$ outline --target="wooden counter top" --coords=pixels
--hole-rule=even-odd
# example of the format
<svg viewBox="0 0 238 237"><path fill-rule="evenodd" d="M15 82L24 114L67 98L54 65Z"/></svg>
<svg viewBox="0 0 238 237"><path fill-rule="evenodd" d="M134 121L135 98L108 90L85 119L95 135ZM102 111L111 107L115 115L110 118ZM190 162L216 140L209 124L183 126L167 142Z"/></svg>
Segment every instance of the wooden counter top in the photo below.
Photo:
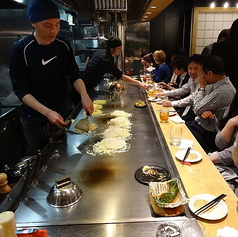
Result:
<svg viewBox="0 0 238 237"><path fill-rule="evenodd" d="M222 219L215 221L210 221L198 218L204 225L206 229L206 237L216 237L217 231L219 228L223 228L227 226L232 227L238 230L238 215L236 211L236 205L237 197L211 161L205 152L193 136L192 134L185 124L176 124L170 120L168 123L159 123L164 136L167 143L175 164L177 168L189 198L195 195L204 193L207 194L211 194L217 196L223 193L228 195L223 199L226 203L228 207L228 215ZM192 140L194 141L193 149L201 153L202 155L202 159L200 162L194 163L190 166L182 165L179 160L175 158L175 153L180 149L176 146L170 145L170 128L174 125L182 127L182 131L183 133L182 138ZM151 102L152 107L156 115L158 121L160 121L159 116L159 110L165 107L154 102ZM173 109L172 107L167 109Z"/></svg>

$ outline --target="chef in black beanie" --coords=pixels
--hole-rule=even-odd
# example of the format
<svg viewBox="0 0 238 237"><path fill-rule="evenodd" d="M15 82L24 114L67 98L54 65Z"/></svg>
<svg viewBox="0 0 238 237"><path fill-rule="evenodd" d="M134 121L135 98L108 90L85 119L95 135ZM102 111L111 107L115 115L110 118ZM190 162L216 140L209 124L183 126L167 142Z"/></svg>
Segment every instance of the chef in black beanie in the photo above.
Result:
<svg viewBox="0 0 238 237"><path fill-rule="evenodd" d="M31 22L34 23L42 21L47 19L60 18L59 12L57 6L50 0L33 0L29 3L28 8L28 16Z"/></svg>
<svg viewBox="0 0 238 237"><path fill-rule="evenodd" d="M111 36L107 39L106 44L108 49L111 48L119 47L122 46L122 41L117 37L113 35Z"/></svg>
<svg viewBox="0 0 238 237"><path fill-rule="evenodd" d="M112 35L107 39L106 44L106 49L100 49L94 53L94 54L90 60L84 72L83 73L82 78L85 84L87 91L93 93L94 88L102 81L105 74L105 73L109 73L116 77L118 80L120 79L128 83L137 85L142 89L146 89L147 87L145 84L126 75L118 68L114 61L114 57L118 56L121 54L122 48L122 43L121 39L114 35Z"/></svg>
<svg viewBox="0 0 238 237"><path fill-rule="evenodd" d="M51 133L55 130L56 126L62 128L66 125L65 120L71 112L73 104L69 97L71 93L69 86L70 83L80 95L77 103L81 102L84 109L90 116L93 112L93 105L91 100L87 93L74 57L73 51L69 43L65 40L57 36L60 29L60 17L58 9L52 0L32 0L28 6L28 16L34 29L34 33L28 36L14 44L12 51L10 63L10 75L13 87L15 93L23 104L22 115L22 123L24 132L28 145L29 155L35 155L38 150L42 150L48 142Z"/></svg>

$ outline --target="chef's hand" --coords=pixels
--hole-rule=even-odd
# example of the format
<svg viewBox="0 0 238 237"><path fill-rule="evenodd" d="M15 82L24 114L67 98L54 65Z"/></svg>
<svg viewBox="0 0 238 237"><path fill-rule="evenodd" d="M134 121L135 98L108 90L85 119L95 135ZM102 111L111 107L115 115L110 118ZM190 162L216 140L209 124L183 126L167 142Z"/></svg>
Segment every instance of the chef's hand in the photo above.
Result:
<svg viewBox="0 0 238 237"><path fill-rule="evenodd" d="M138 86L143 90L144 90L148 89L148 86L146 84L139 81L138 82Z"/></svg>
<svg viewBox="0 0 238 237"><path fill-rule="evenodd" d="M172 105L170 101L168 100L164 100L166 101L162 101L162 105L165 107L172 107Z"/></svg>
<svg viewBox="0 0 238 237"><path fill-rule="evenodd" d="M203 112L201 116L203 119L212 120L216 117L215 116L211 111L207 111Z"/></svg>
<svg viewBox="0 0 238 237"><path fill-rule="evenodd" d="M63 119L61 115L55 111L49 109L45 114L45 115L51 123L59 127L60 128L64 128L63 126L67 125L66 124Z"/></svg>
<svg viewBox="0 0 238 237"><path fill-rule="evenodd" d="M92 114L94 110L93 102L92 101L88 95L89 94L85 94L85 95L81 97L82 105L84 109L86 112L87 116L92 116Z"/></svg>

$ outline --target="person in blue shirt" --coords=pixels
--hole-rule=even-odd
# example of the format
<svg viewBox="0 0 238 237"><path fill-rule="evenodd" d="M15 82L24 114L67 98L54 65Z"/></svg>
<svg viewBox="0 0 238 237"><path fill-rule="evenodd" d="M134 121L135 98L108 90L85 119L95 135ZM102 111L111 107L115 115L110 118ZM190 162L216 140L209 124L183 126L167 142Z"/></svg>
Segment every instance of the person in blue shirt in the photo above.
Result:
<svg viewBox="0 0 238 237"><path fill-rule="evenodd" d="M166 55L164 51L162 50L157 50L153 53L153 57L155 61L155 62L158 66L159 67L155 69L150 72L152 75L154 81L156 82L160 82L165 80L171 74L171 70L169 66L165 63L166 57Z"/></svg>

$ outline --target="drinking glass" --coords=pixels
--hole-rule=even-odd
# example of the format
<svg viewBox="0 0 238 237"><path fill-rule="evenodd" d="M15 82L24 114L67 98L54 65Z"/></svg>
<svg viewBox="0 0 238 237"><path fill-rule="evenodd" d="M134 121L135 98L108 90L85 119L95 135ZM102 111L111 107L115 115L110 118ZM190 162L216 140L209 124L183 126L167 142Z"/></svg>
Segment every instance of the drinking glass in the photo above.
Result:
<svg viewBox="0 0 238 237"><path fill-rule="evenodd" d="M171 145L175 146L179 146L181 142L182 138L182 127L179 126L181 125L175 125L171 127L170 134L170 141Z"/></svg>
<svg viewBox="0 0 238 237"><path fill-rule="evenodd" d="M169 111L167 110L161 110L159 111L160 121L162 123L168 123L169 113Z"/></svg>
<svg viewBox="0 0 238 237"><path fill-rule="evenodd" d="M154 93L154 86L151 84L150 83L148 90L148 94L147 92L148 97L153 97Z"/></svg>
<svg viewBox="0 0 238 237"><path fill-rule="evenodd" d="M204 225L200 222L199 222L194 218L189 218L189 219L185 221L182 225L181 232L181 237L205 237L205 229Z"/></svg>

